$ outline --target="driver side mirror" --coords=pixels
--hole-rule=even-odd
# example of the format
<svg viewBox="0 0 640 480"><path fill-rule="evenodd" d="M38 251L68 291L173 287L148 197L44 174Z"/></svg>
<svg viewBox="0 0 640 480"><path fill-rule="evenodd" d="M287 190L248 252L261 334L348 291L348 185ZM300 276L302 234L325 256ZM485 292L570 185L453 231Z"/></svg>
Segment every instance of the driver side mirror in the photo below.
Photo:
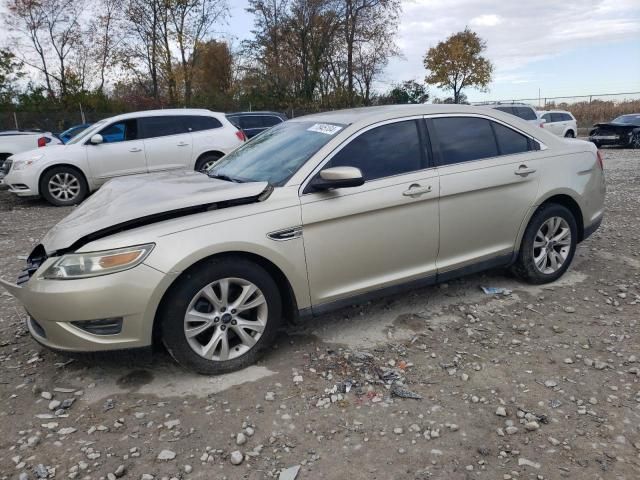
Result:
<svg viewBox="0 0 640 480"><path fill-rule="evenodd" d="M316 191L331 190L329 189L356 187L364 184L364 179L360 170L355 167L344 166L340 167L334 167L321 170L319 175L310 182L310 187Z"/></svg>
<svg viewBox="0 0 640 480"><path fill-rule="evenodd" d="M103 143L104 141L102 135L98 134L94 134L90 139L89 143L93 145L98 145Z"/></svg>

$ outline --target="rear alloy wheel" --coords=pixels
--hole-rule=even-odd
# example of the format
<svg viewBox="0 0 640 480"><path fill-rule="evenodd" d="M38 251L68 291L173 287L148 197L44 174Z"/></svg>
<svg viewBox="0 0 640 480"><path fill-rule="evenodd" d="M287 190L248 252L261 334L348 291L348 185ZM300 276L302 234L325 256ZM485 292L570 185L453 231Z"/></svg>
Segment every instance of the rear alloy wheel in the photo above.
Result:
<svg viewBox="0 0 640 480"><path fill-rule="evenodd" d="M261 267L243 258L233 257L208 260L195 267L183 277L169 293L165 299L160 319L161 337L164 344L177 362L190 369L203 374L219 374L234 371L253 364L259 357L260 353L271 343L281 322L281 301L277 286L269 274Z"/></svg>
<svg viewBox="0 0 640 480"><path fill-rule="evenodd" d="M638 133L633 134L630 144L631 148L638 149L640 149L640 132L636 132Z"/></svg>
<svg viewBox="0 0 640 480"><path fill-rule="evenodd" d="M525 232L516 264L513 268L515 273L530 283L539 284L555 281L567 270L574 256L577 242L577 226L573 214L564 206L556 204L547 204L539 208L532 218Z"/></svg>
<svg viewBox="0 0 640 480"><path fill-rule="evenodd" d="M565 134L565 138L575 138L575 134L572 130L568 130Z"/></svg>
<svg viewBox="0 0 640 480"><path fill-rule="evenodd" d="M219 154L205 154L196 162L195 169L196 171L205 173L210 168L223 156Z"/></svg>
<svg viewBox="0 0 640 480"><path fill-rule="evenodd" d="M42 196L50 203L57 206L68 206L75 205L81 202L87 194L87 188L85 178L76 170L69 167L56 167L45 173L40 182L40 191Z"/></svg>

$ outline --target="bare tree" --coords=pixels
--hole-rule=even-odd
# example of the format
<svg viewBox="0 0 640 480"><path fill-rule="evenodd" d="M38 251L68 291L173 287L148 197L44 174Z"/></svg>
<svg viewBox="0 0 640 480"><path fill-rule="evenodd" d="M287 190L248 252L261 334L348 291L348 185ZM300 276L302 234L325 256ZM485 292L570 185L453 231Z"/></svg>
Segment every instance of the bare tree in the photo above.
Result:
<svg viewBox="0 0 640 480"><path fill-rule="evenodd" d="M58 91L63 98L67 93L69 86L67 80L69 64L75 48L81 40L81 26L78 20L84 9L84 0L8 0L8 23L14 34L13 42L20 59L27 65L39 71L44 75L47 93L53 97Z"/></svg>
<svg viewBox="0 0 640 480"><path fill-rule="evenodd" d="M347 89L349 104L354 105L355 58L360 44L370 42L373 38L366 33L372 31L368 27L373 23L382 21L395 28L397 24L400 7L399 0L342 0L341 14L343 19L343 33L345 41Z"/></svg>
<svg viewBox="0 0 640 480"><path fill-rule="evenodd" d="M156 102L160 100L159 70L161 42L159 32L161 17L162 0L127 0L125 11L127 22L125 27L126 39L125 49L127 53L122 55L120 60L124 67L135 76L140 87L147 89L150 81L150 93Z"/></svg>
<svg viewBox="0 0 640 480"><path fill-rule="evenodd" d="M123 36L122 27L124 0L101 0L94 8L94 16L88 27L87 37L91 39L92 47L89 51L93 55L93 59L97 67L97 74L99 78L99 82L96 89L100 92L104 92L105 83L108 70L114 66L117 56L119 47L123 40Z"/></svg>

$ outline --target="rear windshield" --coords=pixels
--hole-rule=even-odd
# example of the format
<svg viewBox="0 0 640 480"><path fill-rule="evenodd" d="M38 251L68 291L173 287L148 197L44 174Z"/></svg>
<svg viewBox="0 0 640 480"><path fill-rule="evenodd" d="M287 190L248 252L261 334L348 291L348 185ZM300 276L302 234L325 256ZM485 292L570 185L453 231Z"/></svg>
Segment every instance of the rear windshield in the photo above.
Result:
<svg viewBox="0 0 640 480"><path fill-rule="evenodd" d="M210 168L208 174L213 177L223 177L237 182L258 181L265 181L275 186L281 186L322 147L344 129L345 125L313 122L286 122L275 126L259 135L224 157Z"/></svg>

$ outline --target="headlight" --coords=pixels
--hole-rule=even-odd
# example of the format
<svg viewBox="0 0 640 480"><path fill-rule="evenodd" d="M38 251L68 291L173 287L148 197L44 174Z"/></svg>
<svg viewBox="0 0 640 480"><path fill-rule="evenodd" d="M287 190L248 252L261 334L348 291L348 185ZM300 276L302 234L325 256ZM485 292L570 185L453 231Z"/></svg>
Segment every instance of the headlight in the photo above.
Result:
<svg viewBox="0 0 640 480"><path fill-rule="evenodd" d="M12 170L18 171L19 170L24 170L24 169L29 167L35 162L40 159L45 155L43 154L37 154L27 159L21 160L16 160L14 161L12 166Z"/></svg>
<svg viewBox="0 0 640 480"><path fill-rule="evenodd" d="M152 250L155 245L152 244L143 245L97 252L77 253L63 255L44 272L42 277L46 279L53 279L62 280L84 278L99 276L123 271L134 267L143 262Z"/></svg>

